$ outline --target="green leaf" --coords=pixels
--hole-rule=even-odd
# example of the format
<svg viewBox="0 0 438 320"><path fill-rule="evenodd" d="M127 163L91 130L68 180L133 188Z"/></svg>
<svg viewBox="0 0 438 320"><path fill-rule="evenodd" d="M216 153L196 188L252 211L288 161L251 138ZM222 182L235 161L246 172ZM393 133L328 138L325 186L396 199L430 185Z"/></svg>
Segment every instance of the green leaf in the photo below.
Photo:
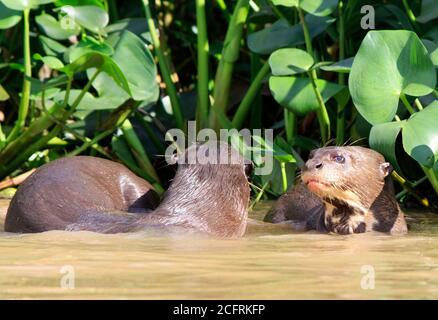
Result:
<svg viewBox="0 0 438 320"><path fill-rule="evenodd" d="M307 12L312 14L316 16L327 16L335 10L337 6L338 0L272 0L273 5L280 5L288 7L299 7Z"/></svg>
<svg viewBox="0 0 438 320"><path fill-rule="evenodd" d="M401 93L413 96L425 96L434 89L436 82L436 73L431 60L426 49L415 33L403 30L391 30L389 31L370 31L364 39L355 57L349 77L349 88L354 104L363 117L370 123L375 124L391 121L396 113Z"/></svg>
<svg viewBox="0 0 438 320"><path fill-rule="evenodd" d="M104 55L111 56L114 52L113 48L108 43L104 42L100 42L91 37L86 37L85 39L81 39L81 41L74 46L70 47L66 52L65 56L66 60L71 62L79 58L83 55L92 52L98 52Z"/></svg>
<svg viewBox="0 0 438 320"><path fill-rule="evenodd" d="M320 69L327 71L343 73L347 73L351 72L351 68L354 60L354 57L352 57L334 63L329 65L321 66Z"/></svg>
<svg viewBox="0 0 438 320"><path fill-rule="evenodd" d="M65 13L71 18L78 24L87 29L95 33L101 34L105 34L104 29L107 25L109 21L109 17L107 12L101 8L96 6L79 6L75 7L71 6L67 6L61 7L61 11Z"/></svg>
<svg viewBox="0 0 438 320"><path fill-rule="evenodd" d="M424 44L427 49L429 53L429 55L435 67L438 67L438 44L432 41L426 39L422 39L423 44Z"/></svg>
<svg viewBox="0 0 438 320"><path fill-rule="evenodd" d="M378 124L373 126L370 132L369 141L371 148L376 150L384 156L387 161L389 161L398 172L401 173L400 167L397 161L396 152L396 141L398 136L406 121L393 121L395 122L390 122Z"/></svg>
<svg viewBox="0 0 438 320"><path fill-rule="evenodd" d="M274 99L281 105L291 110L298 115L304 115L319 108L319 105L314 92L310 79L306 78L288 77L282 77L272 76L269 80L269 86ZM316 83L319 90L325 102L346 87L323 80L318 79Z"/></svg>
<svg viewBox="0 0 438 320"><path fill-rule="evenodd" d="M61 7L66 5L73 6L79 6L92 5L100 7L104 9L105 8L104 1L100 0L58 0L54 3L57 7Z"/></svg>
<svg viewBox="0 0 438 320"><path fill-rule="evenodd" d="M138 36L129 31L124 31L119 36L115 36L109 39L114 48L114 53L112 57L114 61L120 68L127 80L130 90L132 98L138 101L144 101L147 103L153 103L157 101L159 93L159 88L156 80L157 70L153 58L146 45ZM93 85L100 95L112 96L116 98L125 100L129 97L114 85L106 75L99 75Z"/></svg>
<svg viewBox="0 0 438 320"><path fill-rule="evenodd" d="M51 3L55 1L56 0L1 0L5 6L11 9L15 10L22 11L26 9L35 9L40 5Z"/></svg>
<svg viewBox="0 0 438 320"><path fill-rule="evenodd" d="M252 33L248 37L248 46L251 51L260 54L270 54L274 51L280 48L295 46L300 45L305 43L301 24L290 26L286 20L280 19L270 26L262 30ZM309 29L310 36L313 38L323 32L329 25L335 21L335 19L330 17L319 17L311 15L306 15L305 19Z"/></svg>
<svg viewBox="0 0 438 320"><path fill-rule="evenodd" d="M438 132L437 128L438 120L438 101L435 101L422 110L411 115L404 126L403 131L403 146L406 152L413 158L421 164L427 167L432 167L438 159Z"/></svg>
<svg viewBox="0 0 438 320"><path fill-rule="evenodd" d="M82 56L60 70L70 76L73 76L75 73L84 71L91 68L96 68L106 73L123 89L129 94L131 94L129 86L127 81L123 73L115 62L109 57L100 53L96 52L90 52Z"/></svg>
<svg viewBox="0 0 438 320"><path fill-rule="evenodd" d="M280 49L272 53L269 59L269 64L271 68L272 74L276 76L287 75L291 75L308 71L314 63L312 56L305 51L300 49L292 48L286 48Z"/></svg>
<svg viewBox="0 0 438 320"><path fill-rule="evenodd" d="M45 53L48 55L53 55L53 56L62 54L63 53L67 50L67 47L60 43L47 37L41 35L38 37L40 41Z"/></svg>
<svg viewBox="0 0 438 320"><path fill-rule="evenodd" d="M33 55L34 59L42 61L45 64L50 68L53 69L58 70L63 68L64 66L63 62L61 61L57 58L53 56L44 56L44 57L37 53Z"/></svg>
<svg viewBox="0 0 438 320"><path fill-rule="evenodd" d="M7 7L0 1L0 29L7 29L12 27L15 25L20 21L22 16L20 11L14 10Z"/></svg>
<svg viewBox="0 0 438 320"><path fill-rule="evenodd" d="M438 17L438 6L436 0L422 0L421 13L416 19L418 21L422 23L425 23L434 19Z"/></svg>
<svg viewBox="0 0 438 320"><path fill-rule="evenodd" d="M48 14L44 13L35 17L35 20L40 27L48 36L54 39L58 40L62 40L67 39L72 36L80 33L80 27L73 23L68 25L68 28L62 25L62 23L54 18L54 17Z"/></svg>

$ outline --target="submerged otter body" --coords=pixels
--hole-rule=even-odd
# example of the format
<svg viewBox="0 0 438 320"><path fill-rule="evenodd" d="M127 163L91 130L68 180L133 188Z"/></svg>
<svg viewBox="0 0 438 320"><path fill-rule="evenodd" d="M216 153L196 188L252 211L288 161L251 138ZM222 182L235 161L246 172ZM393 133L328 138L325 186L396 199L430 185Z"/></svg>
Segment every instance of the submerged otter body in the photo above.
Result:
<svg viewBox="0 0 438 320"><path fill-rule="evenodd" d="M361 233L369 231L376 231L394 234L402 234L407 232L407 226L402 212L395 198L392 182L389 175L392 169L389 163L385 162L383 156L377 152L366 148L354 146L346 147L329 147L317 149L312 152L302 171L301 183L291 189L281 197L266 216L265 221L277 223L287 223L299 230L316 230L322 232L331 232L341 234Z"/></svg>
<svg viewBox="0 0 438 320"><path fill-rule="evenodd" d="M64 230L75 231L84 230L105 233L131 232L151 228L169 228L174 227L193 230L219 237L238 237L243 235L246 227L249 190L243 159L225 143L219 143L220 157L234 155L240 162L228 164L196 164L179 163L177 172L169 188L165 193L161 202L150 184L132 173L122 165L108 160L90 157L73 157L57 160L41 167L21 185L12 200L6 216L5 232L40 232L52 230ZM204 152L209 148L205 145L197 145L189 148L186 152L193 150Z"/></svg>

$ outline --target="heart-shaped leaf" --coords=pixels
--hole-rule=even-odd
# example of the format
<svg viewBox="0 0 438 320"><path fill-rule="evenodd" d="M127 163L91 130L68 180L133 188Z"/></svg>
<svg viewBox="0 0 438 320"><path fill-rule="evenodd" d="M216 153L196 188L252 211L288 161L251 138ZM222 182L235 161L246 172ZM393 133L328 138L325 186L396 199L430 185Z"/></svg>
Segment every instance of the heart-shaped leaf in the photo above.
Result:
<svg viewBox="0 0 438 320"><path fill-rule="evenodd" d="M289 47L304 44L304 37L302 27L299 23L292 26L284 19L280 19L270 26L262 30L252 33L248 37L248 46L252 52L260 54L269 54L280 48ZM335 18L325 17L319 17L311 15L306 15L305 19L308 26L310 35L312 38L323 32L329 25L335 21Z"/></svg>
<svg viewBox="0 0 438 320"><path fill-rule="evenodd" d="M402 93L413 96L422 96L432 92L436 83L436 72L426 49L415 33L403 30L392 30L388 31L370 31L364 39L355 57L349 77L349 88L354 103L358 110L367 121L373 124L391 121L396 114L399 98Z"/></svg>
<svg viewBox="0 0 438 320"><path fill-rule="evenodd" d="M272 76L269 80L269 86L274 99L281 105L291 110L298 115L304 115L309 112L317 110L319 107L310 79L306 78L288 77L282 77ZM318 88L325 102L346 87L320 79L319 78L316 82Z"/></svg>
<svg viewBox="0 0 438 320"><path fill-rule="evenodd" d="M271 55L269 59L269 64L271 68L272 74L276 76L287 75L291 75L308 71L314 63L312 56L305 51L300 49L292 48L284 48L275 51Z"/></svg>
<svg viewBox="0 0 438 320"><path fill-rule="evenodd" d="M14 10L7 7L0 1L0 29L7 29L12 27L18 23L21 19L22 15L20 11Z"/></svg>
<svg viewBox="0 0 438 320"><path fill-rule="evenodd" d="M156 80L157 70L152 55L147 48L146 44L136 35L129 31L125 31L121 33L113 36L107 41L114 47L114 53L112 57L113 61L119 66L126 78L133 100L142 101L146 103L152 103L157 101L159 93L158 85ZM124 92L105 74L101 74L96 79L93 85L99 93L100 96L110 96L117 100L126 100L129 96Z"/></svg>
<svg viewBox="0 0 438 320"><path fill-rule="evenodd" d="M402 139L403 137L403 146L406 152L413 158L421 164L428 167L432 167L438 159L438 132L437 128L438 120L438 101L435 101L422 110L411 115L404 125Z"/></svg>

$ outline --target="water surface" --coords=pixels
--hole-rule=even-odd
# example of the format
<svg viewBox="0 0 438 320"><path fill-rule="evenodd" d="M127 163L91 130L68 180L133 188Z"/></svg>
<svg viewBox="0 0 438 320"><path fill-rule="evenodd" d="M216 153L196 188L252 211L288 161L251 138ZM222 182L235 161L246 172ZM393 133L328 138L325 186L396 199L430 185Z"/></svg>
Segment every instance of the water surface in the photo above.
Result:
<svg viewBox="0 0 438 320"><path fill-rule="evenodd" d="M438 298L438 216L430 214L412 214L416 219L412 224L412 231L407 236L390 236L379 234L366 234L345 236L310 233L294 234L285 229L260 223L251 223L247 237L237 240L219 240L194 237L154 237L138 234L103 235L87 232L66 232L56 231L37 234L17 235L0 232L0 298L42 298L57 299L74 298L95 299L99 298L132 299L291 299L328 298L332 299L401 298ZM74 271L74 289L62 288L64 271ZM265 201L250 216L259 221L271 204ZM9 201L0 199L0 230L3 230L3 221ZM373 271L375 276L374 290L370 281Z"/></svg>

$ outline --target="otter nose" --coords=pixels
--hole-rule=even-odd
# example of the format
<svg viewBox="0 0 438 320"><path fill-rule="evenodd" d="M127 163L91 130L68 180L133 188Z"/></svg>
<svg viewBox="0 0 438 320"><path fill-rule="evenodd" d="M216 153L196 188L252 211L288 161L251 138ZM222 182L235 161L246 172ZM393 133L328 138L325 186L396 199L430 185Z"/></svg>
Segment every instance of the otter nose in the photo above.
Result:
<svg viewBox="0 0 438 320"><path fill-rule="evenodd" d="M306 162L303 169L305 170L303 171L308 170L321 169L323 167L323 163L319 161L315 161L311 159Z"/></svg>

